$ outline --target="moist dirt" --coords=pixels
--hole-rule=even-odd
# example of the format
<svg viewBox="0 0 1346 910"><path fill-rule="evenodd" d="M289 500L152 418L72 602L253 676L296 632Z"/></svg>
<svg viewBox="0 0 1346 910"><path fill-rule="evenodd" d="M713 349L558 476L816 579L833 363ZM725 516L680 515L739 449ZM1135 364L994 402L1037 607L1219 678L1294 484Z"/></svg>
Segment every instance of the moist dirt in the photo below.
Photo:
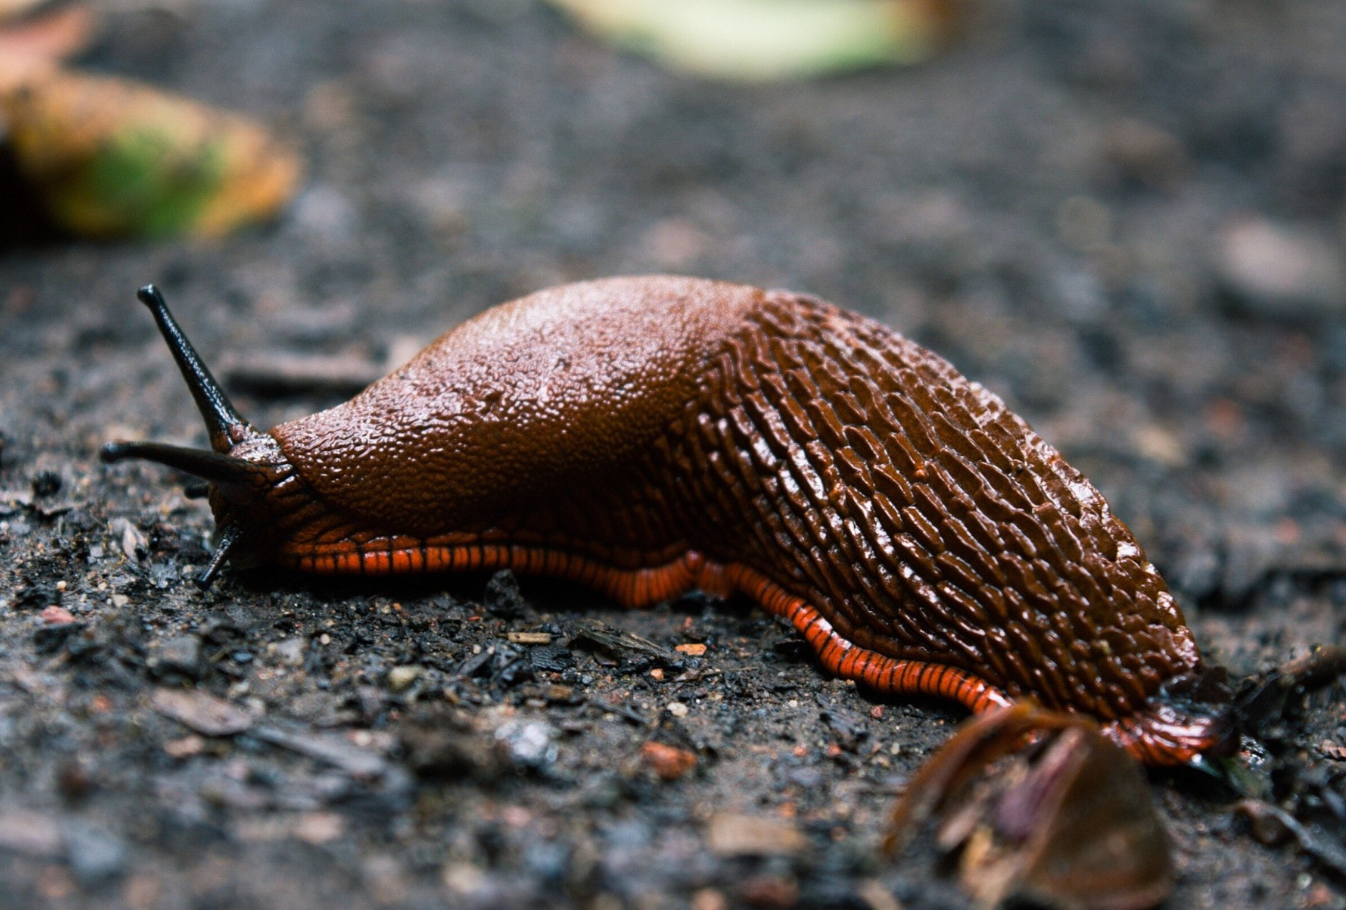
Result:
<svg viewBox="0 0 1346 910"><path fill-rule="evenodd" d="M612 274L679 272L810 292L885 320L1002 395L1106 494L1173 587L1206 655L1242 677L1342 639L1346 599L1346 6L1336 0L1006 4L976 16L963 43L928 65L796 84L729 87L663 71L583 36L547 7L522 1L114 3L85 68L128 76L259 117L297 139L310 160L303 191L279 223L219 244L92 244L54 236L11 203L0 260L0 899L4 907L833 907L966 907L920 851L895 864L877 853L893 794L964 716L942 702L882 699L824 675L794 632L746 604L689 597L632 613L579 589L502 574L367 584L310 580L278 572L228 573L206 593L190 582L209 559L212 519L170 471L147 465L100 466L96 447L112 437L205 443L192 402L133 290L156 281L245 414L263 427L327 406L478 310L551 284ZM1341 847L1346 720L1340 683L1300 696L1271 735L1273 797L1299 812L1329 852L1317 860L1234 812L1238 796L1196 774L1151 775L1179 870L1173 908L1346 907L1329 855ZM321 383L276 367L326 356Z"/></svg>

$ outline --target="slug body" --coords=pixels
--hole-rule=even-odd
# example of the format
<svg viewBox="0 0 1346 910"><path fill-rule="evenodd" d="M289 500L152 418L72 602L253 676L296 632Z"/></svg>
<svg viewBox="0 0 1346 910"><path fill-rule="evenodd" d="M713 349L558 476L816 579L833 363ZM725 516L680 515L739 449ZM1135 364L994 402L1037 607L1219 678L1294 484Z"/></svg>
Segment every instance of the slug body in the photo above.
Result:
<svg viewBox="0 0 1346 910"><path fill-rule="evenodd" d="M503 568L577 580L634 608L699 588L717 595L744 592L802 632L829 671L884 691L953 697L976 711L1028 697L1049 708L1092 715L1110 736L1148 765L1184 763L1225 745L1228 735L1218 711L1187 698L1203 668L1198 648L1163 580L1096 489L995 396L957 373L947 362L878 323L806 296L694 279L648 277L611 279L550 289L488 311L441 337L418 357L343 405L259 433L234 412L152 288L143 290L210 426L213 453L148 443L109 443L104 458L146 457L205 477L222 544L207 581L226 559L238 566L274 562L309 572L363 574Z"/></svg>

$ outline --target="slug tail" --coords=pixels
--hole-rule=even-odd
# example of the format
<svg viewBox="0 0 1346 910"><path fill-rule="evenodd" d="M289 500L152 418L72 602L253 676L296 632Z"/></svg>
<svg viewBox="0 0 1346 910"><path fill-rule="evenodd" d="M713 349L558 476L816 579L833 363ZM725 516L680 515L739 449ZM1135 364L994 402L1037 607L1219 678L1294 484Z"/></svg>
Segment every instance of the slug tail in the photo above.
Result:
<svg viewBox="0 0 1346 910"><path fill-rule="evenodd" d="M1173 680L1140 712L1105 724L1102 731L1146 766L1201 766L1207 759L1233 754L1238 747L1239 733L1231 708L1232 701L1223 679L1223 670L1190 674Z"/></svg>
<svg viewBox="0 0 1346 910"><path fill-rule="evenodd" d="M226 453L245 436L255 433L245 419L239 414L188 339L169 309L162 294L154 284L147 284L137 291L138 299L151 311L162 336L169 347L189 388L208 430L212 449L218 453Z"/></svg>

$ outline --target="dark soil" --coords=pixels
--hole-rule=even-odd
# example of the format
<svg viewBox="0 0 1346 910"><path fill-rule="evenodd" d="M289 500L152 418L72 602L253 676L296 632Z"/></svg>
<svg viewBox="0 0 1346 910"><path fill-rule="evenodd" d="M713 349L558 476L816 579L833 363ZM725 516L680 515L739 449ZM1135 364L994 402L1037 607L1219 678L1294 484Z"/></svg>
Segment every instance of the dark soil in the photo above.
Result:
<svg viewBox="0 0 1346 910"><path fill-rule="evenodd" d="M99 465L96 447L112 437L205 442L189 396L133 290L157 281L206 356L326 354L383 365L487 306L554 283L611 274L674 271L807 291L879 317L939 351L1004 397L1102 489L1175 589L1206 653L1240 676L1341 638L1346 608L1346 128L1346 5L1336 0L1141 0L1117 5L1040 0L986 16L961 46L929 66L792 85L730 88L664 72L580 36L550 10L521 0L248 2L120 3L87 67L134 77L266 119L298 137L312 162L306 188L279 225L215 246L30 242L0 255L0 899L3 907L697 906L959 907L962 900L916 859L894 867L876 853L893 792L963 716L948 704L882 701L823 675L792 631L749 607L689 598L639 614L546 582L465 576L378 587L229 573L206 594L189 582L208 559L212 519L162 468ZM1156 775L1151 786L1172 833L1180 876L1174 908L1346 907L1342 883L1290 845L1263 846L1233 812L1234 795L1196 775ZM1346 712L1339 683L1310 696L1274 736L1277 793L1330 839L1341 835ZM236 367L237 405L263 427L335 402L333 393L286 393ZM765 857L710 840L746 814L782 829ZM662 782L641 750L652 741L695 753L694 771ZM510 632L550 632L550 645L510 642ZM1240 267L1270 249L1259 274ZM232 710L190 699L211 692Z"/></svg>

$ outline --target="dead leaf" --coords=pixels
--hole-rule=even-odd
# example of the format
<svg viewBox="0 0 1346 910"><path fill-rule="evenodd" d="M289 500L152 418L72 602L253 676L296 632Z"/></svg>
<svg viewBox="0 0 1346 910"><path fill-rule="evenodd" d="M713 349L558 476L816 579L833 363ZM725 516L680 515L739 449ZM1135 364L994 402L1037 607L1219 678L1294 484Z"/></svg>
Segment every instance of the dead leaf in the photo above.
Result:
<svg viewBox="0 0 1346 910"><path fill-rule="evenodd" d="M892 854L934 820L934 842L943 853L957 855L959 882L981 907L998 907L1017 900L1063 910L1141 910L1161 902L1172 889L1174 876L1168 839L1138 764L1119 746L1101 735L1092 720L1017 704L974 717L920 769L896 809L887 847Z"/></svg>
<svg viewBox="0 0 1346 910"><path fill-rule="evenodd" d="M751 81L798 78L887 64L912 64L929 58L945 44L965 15L965 3L958 0L661 0L550 0L600 37L627 50L643 54L673 68L716 78Z"/></svg>
<svg viewBox="0 0 1346 910"><path fill-rule="evenodd" d="M45 0L0 0L0 21L18 17L47 1Z"/></svg>
<svg viewBox="0 0 1346 910"><path fill-rule="evenodd" d="M69 5L0 27L0 89L53 70L61 62L87 49L96 32L96 21L93 11L85 5ZM0 18L5 18L3 4L0 4Z"/></svg>
<svg viewBox="0 0 1346 910"><path fill-rule="evenodd" d="M18 170L30 185L55 224L77 235L91 238L188 236L213 238L274 216L293 194L301 171L299 155L256 123L240 115L216 109L127 80L60 72L0 88L0 114L6 123Z"/></svg>

